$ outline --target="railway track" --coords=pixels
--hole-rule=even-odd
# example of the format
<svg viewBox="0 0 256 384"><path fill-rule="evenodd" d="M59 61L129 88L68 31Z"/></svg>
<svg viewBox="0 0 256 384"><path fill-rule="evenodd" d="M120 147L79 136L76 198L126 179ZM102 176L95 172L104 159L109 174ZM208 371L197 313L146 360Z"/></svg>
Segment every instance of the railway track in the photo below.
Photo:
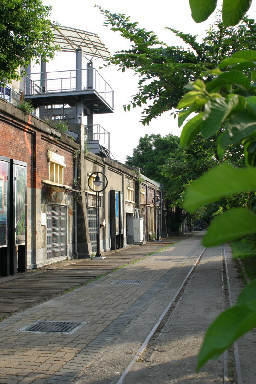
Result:
<svg viewBox="0 0 256 384"><path fill-rule="evenodd" d="M176 293L164 310L152 329L139 349L130 363L120 376L116 384L125 384L127 375L129 374L136 363L140 361L148 361L153 351L157 344L159 337L166 324L170 319L175 310L177 305L182 298L190 281L196 270L204 254L206 249L203 250L186 276L177 290ZM233 383L234 384L245 384L243 383L238 346L235 342L234 345L227 351L223 355L223 384ZM224 301L225 301L225 307L228 308L232 306L232 296L231 287L229 279L228 262L227 264L225 248L226 247L222 246L222 277Z"/></svg>

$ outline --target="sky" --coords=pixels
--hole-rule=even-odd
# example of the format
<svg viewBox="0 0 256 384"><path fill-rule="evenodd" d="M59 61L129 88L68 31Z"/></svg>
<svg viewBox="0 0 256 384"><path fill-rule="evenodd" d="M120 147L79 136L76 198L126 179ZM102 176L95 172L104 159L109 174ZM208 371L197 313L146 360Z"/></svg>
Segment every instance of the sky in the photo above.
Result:
<svg viewBox="0 0 256 384"><path fill-rule="evenodd" d="M202 36L214 21L214 16L210 17L206 22L198 24L193 21L190 13L189 0L160 0L156 1L136 0L123 1L117 0L43 0L44 5L52 5L51 19L64 26L73 27L98 34L112 55L119 50L129 48L128 42L116 32L111 31L110 28L104 26L104 17L95 6L95 4L114 13L122 13L131 17L132 22L139 21L139 27L155 32L159 39L170 45L182 46L182 41L164 27L170 27L186 33ZM152 121L149 126L143 126L141 122L141 112L140 108L133 109L129 112L124 112L123 105L128 104L137 89L138 77L131 71L121 72L115 66L108 68L104 68L99 71L104 78L111 86L115 93L115 109L113 114L96 115L94 119L94 124L99 124L110 132L111 152L113 158L124 163L127 156L131 156L134 148L139 144L139 139L147 134L155 133L164 136L170 133L179 136L181 132L176 120L167 112ZM75 68L75 54L62 53L48 66L47 70L63 70ZM94 67L99 67L102 63L98 60L94 60ZM251 8L250 15L255 18L256 12ZM64 59L62 55L66 55Z"/></svg>

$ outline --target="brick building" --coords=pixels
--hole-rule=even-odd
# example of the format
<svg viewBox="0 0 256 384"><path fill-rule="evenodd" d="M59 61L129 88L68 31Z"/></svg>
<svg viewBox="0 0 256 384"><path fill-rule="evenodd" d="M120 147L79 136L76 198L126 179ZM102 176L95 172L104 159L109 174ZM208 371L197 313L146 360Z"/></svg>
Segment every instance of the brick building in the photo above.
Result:
<svg viewBox="0 0 256 384"><path fill-rule="evenodd" d="M0 176L1 186L0 194L1 200L1 230L0 271L1 275L15 274L17 267L20 272L27 268L34 268L51 262L52 257L57 261L72 255L73 239L73 200L72 193L74 177L74 159L79 146L68 138L63 136L58 132L36 118L25 114L11 104L0 99L0 143L1 151L0 156L1 172ZM56 226L63 228L63 232L56 230Z"/></svg>
<svg viewBox="0 0 256 384"><path fill-rule="evenodd" d="M161 209L162 193L161 185L141 175L136 171L108 158L89 153L85 157L81 155L80 146L72 140L33 116L27 115L11 104L0 99L0 202L1 206L0 217L0 275L7 275L30 268L35 268L68 258L87 257L96 252L97 231L96 220L97 211L96 202L96 193L88 186L95 181L90 181L91 175L98 172L105 174L109 184L100 195L100 249L104 251L159 238L162 231ZM83 167L78 167L79 156L83 158ZM80 184L76 181L80 178L84 181ZM83 177L78 177L80 172Z"/></svg>
<svg viewBox="0 0 256 384"><path fill-rule="evenodd" d="M113 90L93 66L91 59L83 69L84 58L89 56L104 59L109 58L109 52L96 34L60 26L55 32L56 41L63 51L75 53L76 69L58 72L47 72L45 63L41 62L41 71L37 74L32 74L30 65L26 70L27 76L16 87L0 87L0 164L0 275L8 275L31 268L35 268L68 258L80 258L111 249L117 249L133 243L142 243L146 240L160 239L162 230L162 208L163 192L160 184L141 175L138 169L134 170L110 159L109 134L105 129L93 123L98 114L113 113L114 105ZM20 95L33 105L36 117L26 114L12 104L19 104ZM57 122L66 123L69 130L64 134L48 125L50 120L51 125ZM99 174L103 180L102 188L98 192L96 186Z"/></svg>

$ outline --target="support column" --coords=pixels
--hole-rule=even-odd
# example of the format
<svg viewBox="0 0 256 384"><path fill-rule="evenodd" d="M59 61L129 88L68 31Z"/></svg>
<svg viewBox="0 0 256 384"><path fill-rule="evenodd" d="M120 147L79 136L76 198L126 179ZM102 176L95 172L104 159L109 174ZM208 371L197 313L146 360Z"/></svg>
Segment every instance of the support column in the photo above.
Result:
<svg viewBox="0 0 256 384"><path fill-rule="evenodd" d="M109 188L105 188L103 192L102 201L102 219L106 220L105 221L105 226L103 226L103 247L104 251L108 251L110 248L110 241L108 236L109 232L108 228L110 224L108 219L109 215L108 213L109 209L108 189ZM108 174L108 168L105 163L102 170L107 179L108 179L109 175Z"/></svg>
<svg viewBox="0 0 256 384"><path fill-rule="evenodd" d="M46 66L46 62L41 59L41 65L40 80L40 84L42 94L47 92L47 81ZM45 117L45 106L40 106L39 109L39 118L43 120Z"/></svg>
<svg viewBox="0 0 256 384"><path fill-rule="evenodd" d="M78 206L77 217L78 222L77 223L77 244L78 258L82 258L89 257L92 252L92 249L90 240L88 220L87 215L87 211L85 191L88 182L87 178L86 165L86 161L84 157L84 125L81 124L80 135L80 149L81 147L80 156L80 169L81 191L81 200Z"/></svg>
<svg viewBox="0 0 256 384"><path fill-rule="evenodd" d="M24 94L29 95L31 94L32 89L31 84L32 86L31 81L31 61L26 68L25 66L25 70L26 74L24 77Z"/></svg>
<svg viewBox="0 0 256 384"><path fill-rule="evenodd" d="M81 91L82 89L82 49L77 49L76 52L76 89L77 91ZM83 105L81 100L77 102L76 107L76 124L82 124L83 122Z"/></svg>
<svg viewBox="0 0 256 384"><path fill-rule="evenodd" d="M94 70L93 67L93 62L91 61L87 63L87 88L90 89L94 89L96 85L97 84L94 84L93 78L93 74Z"/></svg>
<svg viewBox="0 0 256 384"><path fill-rule="evenodd" d="M37 178L37 141L36 132L34 132L32 136L32 141L31 170L32 174L31 187L32 188L31 195L31 259L30 264L32 269L36 269L37 267L37 260L36 256L37 250L37 182L36 184Z"/></svg>
<svg viewBox="0 0 256 384"><path fill-rule="evenodd" d="M92 139L93 141L93 114L89 114L87 117L87 125L88 131L87 136L87 140L91 141Z"/></svg>
<svg viewBox="0 0 256 384"><path fill-rule="evenodd" d="M43 93L47 92L47 81L46 66L46 62L41 59L41 66L40 81L40 85L42 90L42 94Z"/></svg>
<svg viewBox="0 0 256 384"><path fill-rule="evenodd" d="M82 89L82 49L77 49L76 52L76 89L77 91L81 91Z"/></svg>

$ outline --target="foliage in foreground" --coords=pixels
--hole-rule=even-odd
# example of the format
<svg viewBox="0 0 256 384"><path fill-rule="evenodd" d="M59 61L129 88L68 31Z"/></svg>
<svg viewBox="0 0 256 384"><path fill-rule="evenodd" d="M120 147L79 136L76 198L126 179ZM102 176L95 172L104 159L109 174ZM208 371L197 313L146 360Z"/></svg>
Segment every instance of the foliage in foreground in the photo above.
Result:
<svg viewBox="0 0 256 384"><path fill-rule="evenodd" d="M222 15L223 21L226 26L233 26L237 24L248 10L250 8L252 0L223 0L222 11ZM199 23L208 19L208 18L214 11L217 5L217 0L189 0L192 13L192 16L195 21Z"/></svg>
<svg viewBox="0 0 256 384"><path fill-rule="evenodd" d="M1 0L0 5L0 13L1 17L0 24L0 83L4 84L14 79L18 79L19 75L18 71L19 67L26 67L32 59L38 59L42 57L45 60L52 58L56 49L53 44L53 34L51 28L51 22L49 18L51 7L43 5L42 0Z"/></svg>
<svg viewBox="0 0 256 384"><path fill-rule="evenodd" d="M207 131L205 121L210 118L208 121L215 134L219 134L219 154L221 158L233 141L243 144L245 158L249 169L255 179L256 137L255 115L256 109L256 98L255 94L256 86L255 68L256 52L241 52L230 60L226 59L222 65L227 70L223 74L220 70L212 89L208 84L208 89L201 83L207 93L207 100L202 104L206 106L200 118L197 114L197 121L191 122L192 130L187 125L183 135L183 146L188 145L193 139L198 131L205 130L205 138L210 137L212 132ZM217 357L242 335L256 326L256 280L253 280L241 293L235 306L222 313L212 324L208 330L198 357L198 370L210 359ZM226 241L228 237L232 236L230 230L233 226L232 220L242 218L242 232L238 226L238 221L234 225L236 232L236 238L242 237L242 233L255 233L255 214L247 209L236 208L241 211L234 210L227 214L219 225L214 223L206 242L212 242L214 234L220 237L221 231L227 232L226 238L219 241ZM253 0L223 0L223 7L222 12L224 25L234 25L238 23L249 8ZM214 10L217 4L217 0L190 0L192 16L197 23L206 20ZM255 191L255 187L251 184L245 169L243 171L240 189L240 179L228 180L229 185L235 194L237 189L248 191ZM222 169L218 168L217 173L221 178L225 172L234 171L238 175L239 169ZM218 181L215 174L207 174L204 183ZM196 186L191 186L192 196L191 205L195 204L193 200L194 187L198 190L198 185L202 184L202 178ZM224 194L229 193L225 187L224 178L220 193ZM224 88L227 97L223 100L219 94ZM212 194L211 200L219 199L219 192L214 198ZM195 197L196 202L194 207L198 205L200 198ZM216 90L216 95L208 96ZM218 129L214 128L214 119ZM188 103L188 110L193 106ZM220 133L224 127L224 132ZM225 108L222 101L226 104Z"/></svg>
<svg viewBox="0 0 256 384"><path fill-rule="evenodd" d="M199 132L207 140L217 135L217 152L219 157L224 163L212 169L192 184L188 189L184 199L184 208L190 212L194 212L200 207L240 193L252 193L255 197L256 185L256 83L256 51L251 50L238 52L221 61L217 69L212 72L212 79L207 82L197 80L186 87L188 91L180 101L179 106L182 110L179 117L180 124L193 113L198 112L184 125L181 136L181 144L185 147L189 146ZM198 369L210 358L215 358L226 349L240 336L256 326L256 282L252 282L241 294L236 305L232 308L222 313L212 324L206 334L205 339L198 358ZM256 215L249 205L242 206L238 205L224 212L212 221L203 240L204 245L213 246L238 239L256 232ZM230 151L232 145L240 145L243 149L247 168L239 168L225 162L225 158Z"/></svg>

